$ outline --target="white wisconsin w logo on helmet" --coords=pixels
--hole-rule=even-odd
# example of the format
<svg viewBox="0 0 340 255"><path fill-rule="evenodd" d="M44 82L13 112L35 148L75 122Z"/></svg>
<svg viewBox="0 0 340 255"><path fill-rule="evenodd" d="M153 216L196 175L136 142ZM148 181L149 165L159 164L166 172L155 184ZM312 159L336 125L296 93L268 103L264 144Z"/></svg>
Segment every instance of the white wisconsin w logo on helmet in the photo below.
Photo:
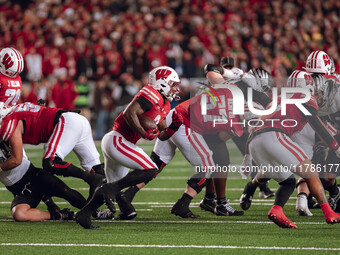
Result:
<svg viewBox="0 0 340 255"><path fill-rule="evenodd" d="M12 78L16 76L22 72L24 67L24 61L22 56L21 53L17 50L13 48L2 48L0 52L0 72L4 75Z"/></svg>

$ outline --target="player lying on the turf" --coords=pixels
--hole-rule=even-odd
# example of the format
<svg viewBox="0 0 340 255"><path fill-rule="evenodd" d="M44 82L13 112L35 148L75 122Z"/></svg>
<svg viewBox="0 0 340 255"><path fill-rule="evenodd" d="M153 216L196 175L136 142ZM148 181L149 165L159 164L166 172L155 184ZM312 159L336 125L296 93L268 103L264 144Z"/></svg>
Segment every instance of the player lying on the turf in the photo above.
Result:
<svg viewBox="0 0 340 255"><path fill-rule="evenodd" d="M292 119L296 121L297 125L284 126L274 122L272 127L266 123L261 127L256 127L251 136L249 146L250 153L254 160L261 168L255 179L246 186L241 202L250 204L252 196L256 187L260 183L270 178L275 179L280 185L276 197L274 205L268 214L268 218L281 227L288 228L298 228L283 214L283 207L294 190L295 186L295 178L290 170L306 179L307 184L312 194L318 201L322 209L327 223L332 224L340 222L340 214L334 212L330 207L325 196L324 191L317 172L313 167L311 162L301 147L290 138L294 133L303 129L307 122L311 125L320 138L340 157L340 149L337 142L317 116L317 112L318 108L316 99L314 95L315 89L313 80L308 73L301 71L294 71L288 80L287 87L295 87L308 88L312 94L311 99L302 105L313 115L308 116L303 114L295 105L287 105L287 115L282 115L279 106L274 113L269 116L263 116L262 121L267 118L283 120L284 119ZM281 171L265 171L264 167L270 170L270 166L278 167ZM305 96L299 93L295 93L291 98L300 98Z"/></svg>
<svg viewBox="0 0 340 255"><path fill-rule="evenodd" d="M36 105L29 103L25 103L10 107L3 106L0 102L1 123L0 132L0 136L4 141L9 143L11 152L11 156L0 165L3 170L11 169L19 165L23 157L23 144L31 144L36 145L44 142L43 169L58 175L78 177L82 179L90 185L90 196L95 188L103 183L103 176L100 174L89 172L92 171L102 172L102 165L100 162L99 154L95 146L93 139L90 125L86 118L77 113L73 112L65 111L59 108L53 108ZM81 164L85 171L69 162L62 161L71 151L73 149L81 162Z"/></svg>
<svg viewBox="0 0 340 255"><path fill-rule="evenodd" d="M7 189L13 193L14 197L11 206L11 212L15 221L32 221L55 220L70 220L74 219L74 213L68 209L60 210L51 200L45 202L48 206L48 211L43 211L36 208L39 204L41 200L47 196L55 196L63 198L69 202L72 205L79 208L86 204L85 198L78 192L70 188L62 181L60 179L44 170L35 167L24 154L21 164L11 169L4 170L0 170L0 181L5 185ZM1 162L5 161L9 156L9 148L4 142L0 142L0 158Z"/></svg>
<svg viewBox="0 0 340 255"><path fill-rule="evenodd" d="M77 222L85 228L94 228L91 221L91 213L103 204L104 197L109 209L115 213L114 202L116 199L119 205L120 199L125 199L120 192L123 188L149 181L157 174L158 167L144 151L136 145L137 141L141 138L152 140L159 135L159 131L157 125L153 129L143 128L140 122L140 117L145 116L150 117L156 124L161 123L170 110L170 101L177 98L180 80L175 70L167 66L161 66L152 70L149 75L149 85L142 88L123 112L116 119L114 125L113 130L105 135L102 141L102 149L105 161L105 174L109 183L105 184L98 188L90 201L82 210L77 213L76 218ZM124 203L129 205L128 209L120 207L121 211L128 217L132 218L136 216L135 211L130 203ZM129 172L130 169L134 169L133 171ZM129 211L132 213L125 213Z"/></svg>

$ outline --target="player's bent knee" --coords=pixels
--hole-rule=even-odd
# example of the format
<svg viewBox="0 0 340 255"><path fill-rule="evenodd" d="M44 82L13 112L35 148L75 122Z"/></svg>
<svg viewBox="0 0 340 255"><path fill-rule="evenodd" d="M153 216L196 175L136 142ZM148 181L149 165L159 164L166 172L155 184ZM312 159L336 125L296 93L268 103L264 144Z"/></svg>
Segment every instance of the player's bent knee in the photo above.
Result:
<svg viewBox="0 0 340 255"><path fill-rule="evenodd" d="M145 178L144 183L148 183L150 181L156 176L157 172L158 169L154 169L156 168L153 169L149 169L143 170L144 174L145 174L144 177Z"/></svg>
<svg viewBox="0 0 340 255"><path fill-rule="evenodd" d="M28 210L31 209L30 205L26 204L19 204L15 206L14 206L11 211L12 216L14 220L20 222L29 221L30 219L29 220Z"/></svg>
<svg viewBox="0 0 340 255"><path fill-rule="evenodd" d="M296 185L296 189L299 185L301 185L307 182L306 181L306 180L302 178L299 178L299 179Z"/></svg>
<svg viewBox="0 0 340 255"><path fill-rule="evenodd" d="M157 172L160 173L162 170L166 165L154 151L151 154L150 158L151 158L153 162L155 162L158 168Z"/></svg>
<svg viewBox="0 0 340 255"><path fill-rule="evenodd" d="M66 169L72 165L70 162L65 162L60 158L57 155L54 159L50 158L43 159L43 164L42 162L43 169L53 174L60 175L62 175L66 177L68 176L67 173Z"/></svg>
<svg viewBox="0 0 340 255"><path fill-rule="evenodd" d="M201 190L205 187L206 183L206 178L200 173L192 176L187 182L187 184L197 192L197 194L201 192Z"/></svg>

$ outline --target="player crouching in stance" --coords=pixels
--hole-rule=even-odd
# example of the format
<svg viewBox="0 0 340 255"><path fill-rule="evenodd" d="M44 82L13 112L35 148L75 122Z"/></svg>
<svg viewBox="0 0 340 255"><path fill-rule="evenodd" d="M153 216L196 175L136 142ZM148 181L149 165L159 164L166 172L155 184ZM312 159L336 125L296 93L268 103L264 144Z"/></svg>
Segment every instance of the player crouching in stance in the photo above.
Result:
<svg viewBox="0 0 340 255"><path fill-rule="evenodd" d="M53 108L36 105L29 103L25 103L10 107L3 106L0 102L0 119L1 123L0 132L0 136L4 141L9 143L11 155L0 167L10 169L16 167L21 163L23 156L23 144L29 144L36 145L44 142L43 169L53 174L76 177L82 179L90 185L90 194L92 194L95 188L102 184L104 176L89 171L97 171L101 169L100 157L93 140L90 125L86 118L77 113L66 111L59 108ZM73 149L81 162L81 164L85 171L69 162L62 161L71 152Z"/></svg>
<svg viewBox="0 0 340 255"><path fill-rule="evenodd" d="M91 218L92 212L102 205L105 197L105 203L112 212L115 212L114 203L116 199L119 206L119 201L117 195L122 199L120 195L120 191L125 188L141 183L147 183L157 174L158 167L144 151L136 145L137 141L141 138L152 140L158 136L159 132L158 127L149 130L145 130L140 123L139 116L145 116L149 117L157 124L159 123L164 124L164 119L168 114L170 110L170 102L178 96L180 79L175 70L167 66L161 66L152 70L149 75L149 85L141 89L132 101L123 112L116 118L112 131L108 133L103 137L102 144L102 149L105 161L105 172L108 183L103 185L97 189L89 203L77 213L76 218L77 222L84 228L97 228L92 225ZM129 216L130 219L136 216L134 209ZM123 211L127 208L119 208ZM135 169L130 172L129 169Z"/></svg>
<svg viewBox="0 0 340 255"><path fill-rule="evenodd" d="M317 199L323 211L325 219L328 224L340 223L340 214L334 212L330 207L325 196L324 190L317 172L301 147L289 138L296 132L302 130L307 123L311 125L317 134L324 142L331 149L340 157L340 149L337 142L324 125L317 115L318 108L316 99L314 95L315 88L313 80L308 73L301 71L294 71L288 80L287 87L298 87L308 89L312 95L310 100L306 103L302 104L312 115L304 115L296 105L287 105L287 114L282 116L280 106L271 116L265 116L261 119L277 119L281 120L288 119L293 119L298 124L285 127L279 124L273 124L272 126L265 124L261 127L256 127L251 136L249 146L250 153L258 166L261 166L260 171L254 180L246 186L244 193L245 197L251 197L257 185L265 180L273 178L281 185L277 191L274 205L268 213L268 218L282 228L298 228L283 214L283 207L293 192L295 187L295 179L290 170L302 177L305 178L312 195ZM290 99L297 99L305 97L300 93L294 93ZM265 168L270 169L271 166L279 168L281 171L265 171Z"/></svg>

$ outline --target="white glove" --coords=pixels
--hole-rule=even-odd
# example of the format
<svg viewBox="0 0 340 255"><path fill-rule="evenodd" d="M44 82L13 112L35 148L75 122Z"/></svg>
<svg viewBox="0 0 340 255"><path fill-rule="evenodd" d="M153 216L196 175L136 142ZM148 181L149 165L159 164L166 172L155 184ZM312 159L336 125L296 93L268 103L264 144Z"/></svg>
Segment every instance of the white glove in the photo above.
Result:
<svg viewBox="0 0 340 255"><path fill-rule="evenodd" d="M335 153L338 158L340 158L340 147L337 147L339 148L335 150Z"/></svg>
<svg viewBox="0 0 340 255"><path fill-rule="evenodd" d="M242 178L243 179L247 179L248 176L250 172L252 165L252 156L250 154L246 154L243 159L239 172Z"/></svg>

